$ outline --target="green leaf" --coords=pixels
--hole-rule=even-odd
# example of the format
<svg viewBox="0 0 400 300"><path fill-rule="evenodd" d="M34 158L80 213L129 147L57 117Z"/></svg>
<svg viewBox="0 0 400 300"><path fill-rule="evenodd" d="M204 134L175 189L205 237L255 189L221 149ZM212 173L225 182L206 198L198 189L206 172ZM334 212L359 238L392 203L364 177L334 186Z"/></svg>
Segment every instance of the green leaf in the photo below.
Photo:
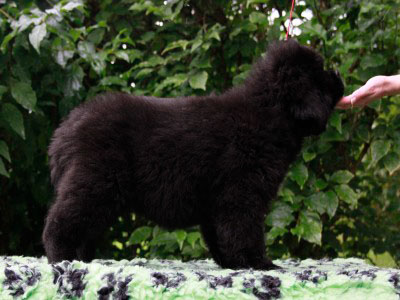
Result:
<svg viewBox="0 0 400 300"><path fill-rule="evenodd" d="M96 49L93 43L85 41L80 41L78 44L78 54L85 60L89 61L94 71L99 74L103 72L106 66L105 65L105 53L101 51L97 54Z"/></svg>
<svg viewBox="0 0 400 300"><path fill-rule="evenodd" d="M186 231L182 230L177 230L174 232L176 237L176 241L178 242L180 250L182 250L183 244L187 236L187 235Z"/></svg>
<svg viewBox="0 0 400 300"><path fill-rule="evenodd" d="M209 39L213 38L219 41L221 41L221 39L218 31L214 31L210 32L207 36L208 40Z"/></svg>
<svg viewBox="0 0 400 300"><path fill-rule="evenodd" d="M177 87L178 86L182 85L183 83L187 81L187 77L186 74L182 73L178 74L173 75L175 76L170 77L163 81L163 83L168 84L172 84Z"/></svg>
<svg viewBox="0 0 400 300"><path fill-rule="evenodd" d="M4 37L0 47L1 51L4 53L6 52L8 43L17 35L18 31L16 30L12 31L12 32L8 34Z"/></svg>
<svg viewBox="0 0 400 300"><path fill-rule="evenodd" d="M6 86L0 85L0 100L2 98L3 94L7 92L8 88Z"/></svg>
<svg viewBox="0 0 400 300"><path fill-rule="evenodd" d="M203 41L200 37L199 39L194 40L192 44L191 51L192 54L196 49L202 45Z"/></svg>
<svg viewBox="0 0 400 300"><path fill-rule="evenodd" d="M70 36L75 43L81 36L81 35L85 33L85 31L81 29L83 28L78 29L74 28L71 28L68 33L69 33Z"/></svg>
<svg viewBox="0 0 400 300"><path fill-rule="evenodd" d="M251 23L258 24L260 24L262 26L266 26L268 23L268 19L266 15L266 14L258 12L252 12L250 15L249 19Z"/></svg>
<svg viewBox="0 0 400 300"><path fill-rule="evenodd" d="M329 216L331 218L334 216L338 207L339 201L336 194L331 190L330 190L325 193L326 203L326 208L325 210L326 212Z"/></svg>
<svg viewBox="0 0 400 300"><path fill-rule="evenodd" d="M307 206L313 210L317 211L320 214L327 213L330 217L334 216L338 206L338 199L336 195L333 191L329 190L331 191L325 192L319 192L308 197L304 202Z"/></svg>
<svg viewBox="0 0 400 300"><path fill-rule="evenodd" d="M119 51L115 52L116 57L120 59L124 60L129 63L130 62L130 58L127 52L125 51Z"/></svg>
<svg viewBox="0 0 400 300"><path fill-rule="evenodd" d="M247 8L250 6L248 5L255 4L264 3L265 5L266 1L267 0L247 0L246 7Z"/></svg>
<svg viewBox="0 0 400 300"><path fill-rule="evenodd" d="M243 72L239 74L234 77L232 82L234 86L236 86L242 84L246 79L248 77L249 71L244 71L246 72Z"/></svg>
<svg viewBox="0 0 400 300"><path fill-rule="evenodd" d="M390 153L384 157L383 162L385 167L388 171L390 175L393 175L400 167L400 156L396 153L392 152Z"/></svg>
<svg viewBox="0 0 400 300"><path fill-rule="evenodd" d="M284 201L291 203L293 203L294 193L289 189L285 187L282 187L278 192L278 196L283 198Z"/></svg>
<svg viewBox="0 0 400 300"><path fill-rule="evenodd" d="M78 52L80 56L84 59L89 60L95 55L95 47L93 43L85 41L80 41L78 44Z"/></svg>
<svg viewBox="0 0 400 300"><path fill-rule="evenodd" d="M317 24L314 24L310 21L303 23L300 27L301 30L302 28L302 33L304 34L308 34L321 38L325 40L326 38L326 31L321 24L315 23Z"/></svg>
<svg viewBox="0 0 400 300"><path fill-rule="evenodd" d="M1 157L0 158L0 175L2 175L8 178L9 178L9 174L5 167L5 166Z"/></svg>
<svg viewBox="0 0 400 300"><path fill-rule="evenodd" d="M155 237L150 243L150 245L167 245L172 243L176 243L176 235L170 232L163 232Z"/></svg>
<svg viewBox="0 0 400 300"><path fill-rule="evenodd" d="M186 50L187 46L189 43L189 41L185 40L177 40L179 41L174 41L167 46L162 52L162 54L164 54L169 51L178 48L183 48L181 49Z"/></svg>
<svg viewBox="0 0 400 300"><path fill-rule="evenodd" d="M208 78L208 73L204 71L196 73L195 74L189 77L189 82L190 86L194 89L201 89L206 90L206 85Z"/></svg>
<svg viewBox="0 0 400 300"><path fill-rule="evenodd" d="M116 240L115 239L112 243L113 246L120 250L122 250L124 246L122 243Z"/></svg>
<svg viewBox="0 0 400 300"><path fill-rule="evenodd" d="M303 158L305 162L308 162L312 160L316 157L316 153L312 152L311 152L306 151L302 153Z"/></svg>
<svg viewBox="0 0 400 300"><path fill-rule="evenodd" d="M192 60L190 64L190 68L196 69L201 68L199 69L209 68L211 67L210 58L206 56L197 56Z"/></svg>
<svg viewBox="0 0 400 300"><path fill-rule="evenodd" d="M143 57L143 53L140 50L136 49L132 49L125 51L128 53L130 61L132 62L136 59L141 59Z"/></svg>
<svg viewBox="0 0 400 300"><path fill-rule="evenodd" d="M334 187L335 191L339 198L350 205L350 207L355 208L357 205L358 196L348 185L342 184Z"/></svg>
<svg viewBox="0 0 400 300"><path fill-rule="evenodd" d="M357 138L361 139L364 142L368 144L371 138L371 134L369 130L368 126L365 125L367 124L363 124L359 126L358 125L356 132L356 134Z"/></svg>
<svg viewBox="0 0 400 300"><path fill-rule="evenodd" d="M64 69L66 65L68 61L68 60L72 58L74 54L74 51L70 50L59 50L55 52L54 51L53 55L57 63L63 67Z"/></svg>
<svg viewBox="0 0 400 300"><path fill-rule="evenodd" d="M266 244L268 245L272 245L274 241L277 237L282 236L288 231L286 228L274 227L267 233L266 238Z"/></svg>
<svg viewBox="0 0 400 300"><path fill-rule="evenodd" d="M239 26L237 27L232 31L231 32L229 35L229 39L232 40L238 35L242 32L242 28Z"/></svg>
<svg viewBox="0 0 400 300"><path fill-rule="evenodd" d="M350 171L346 170L338 170L340 171L336 171L331 177L330 180L336 183L343 184L345 184L349 182L354 176Z"/></svg>
<svg viewBox="0 0 400 300"><path fill-rule="evenodd" d="M307 180L308 176L308 171L306 167L303 163L298 163L294 165L291 170L290 177L291 178L296 181L298 185L302 188Z"/></svg>
<svg viewBox="0 0 400 300"><path fill-rule="evenodd" d="M143 68L154 67L160 65L164 65L166 64L166 60L163 58L157 55L155 55L151 57L146 61L142 62L134 67L137 68Z"/></svg>
<svg viewBox="0 0 400 300"><path fill-rule="evenodd" d="M318 190L322 190L326 188L328 185L328 183L324 180L319 178L319 180L318 178L315 182L315 186Z"/></svg>
<svg viewBox="0 0 400 300"><path fill-rule="evenodd" d="M32 31L29 35L29 40L32 45L36 50L39 54L40 52L40 44L42 40L43 40L47 33L46 29L46 25L47 24L43 23L42 24L35 26Z"/></svg>
<svg viewBox="0 0 400 300"><path fill-rule="evenodd" d="M148 44L155 36L155 32L149 31L151 32L147 32L141 35L141 39L138 41L144 44Z"/></svg>
<svg viewBox="0 0 400 300"><path fill-rule="evenodd" d="M85 74L82 68L77 64L73 64L72 66L68 66L66 69L67 72L63 90L65 96L70 97L74 96L76 92L80 90L82 86L82 82L85 75Z"/></svg>
<svg viewBox="0 0 400 300"><path fill-rule="evenodd" d="M87 38L89 41L96 45L98 45L103 39L104 35L106 31L104 28L97 28L90 32L90 33Z"/></svg>
<svg viewBox="0 0 400 300"><path fill-rule="evenodd" d="M143 78L152 73L154 69L152 68L145 68L141 70L136 74L135 79L139 79Z"/></svg>
<svg viewBox="0 0 400 300"><path fill-rule="evenodd" d="M34 111L35 109L37 100L35 90L34 92L31 86L31 85L25 82L11 80L10 85L11 83L11 93L14 99L26 109L30 111Z"/></svg>
<svg viewBox="0 0 400 300"><path fill-rule="evenodd" d="M189 244L190 244L193 249L195 248L195 245L196 241L200 239L201 237L200 233L198 232L192 232L188 234L186 239Z"/></svg>
<svg viewBox="0 0 400 300"><path fill-rule="evenodd" d="M13 75L19 79L19 81L24 82L31 84L31 75L29 71L25 68L19 64L15 64L11 67L12 73ZM15 81L14 77L13 79L12 77L10 81ZM13 84L13 82L10 82L10 84Z"/></svg>
<svg viewBox="0 0 400 300"><path fill-rule="evenodd" d="M77 8L81 8L82 7L82 3L70 1L60 9L64 10L62 11L69 11L73 10Z"/></svg>
<svg viewBox="0 0 400 300"><path fill-rule="evenodd" d="M134 244L138 244L150 238L152 232L152 228L147 226L144 226L137 228L131 235L129 239L129 244L133 245Z"/></svg>
<svg viewBox="0 0 400 300"><path fill-rule="evenodd" d="M329 122L331 126L335 127L340 134L342 133L342 125L341 114L339 112L335 111L332 115Z"/></svg>
<svg viewBox="0 0 400 300"><path fill-rule="evenodd" d="M314 194L309 197L305 199L304 203L310 208L316 211L321 214L323 214L325 211L325 207L324 194L323 192L319 192L315 194Z"/></svg>
<svg viewBox="0 0 400 300"><path fill-rule="evenodd" d="M3 105L1 114L2 118L6 121L13 130L24 139L25 139L25 132L23 120L23 117L20 111L13 105L9 103L7 103Z"/></svg>
<svg viewBox="0 0 400 300"><path fill-rule="evenodd" d="M293 215L292 214L293 211L291 207L287 204L283 202L275 202L273 208L266 218L266 224L269 226L275 227L284 228L291 223L294 219Z"/></svg>
<svg viewBox="0 0 400 300"><path fill-rule="evenodd" d="M138 11L136 12L141 12L145 10L150 6L152 5L151 2L146 2L142 3L136 3L130 6L129 9L129 10Z"/></svg>
<svg viewBox="0 0 400 300"><path fill-rule="evenodd" d="M8 147L5 141L1 140L0 141L0 155L4 157L8 162L11 162L11 160Z"/></svg>
<svg viewBox="0 0 400 300"><path fill-rule="evenodd" d="M320 139L317 144L317 148L316 152L319 154L321 154L325 153L331 149L333 145L329 142L325 142Z"/></svg>
<svg viewBox="0 0 400 300"><path fill-rule="evenodd" d="M206 244L205 243L204 239L201 237L200 238L199 242L201 247L205 249L208 249Z"/></svg>
<svg viewBox="0 0 400 300"><path fill-rule="evenodd" d="M162 90L167 86L172 85L175 87L178 87L187 81L187 75L183 73L179 73L171 77L166 78L160 85L159 83L155 91L157 93Z"/></svg>
<svg viewBox="0 0 400 300"><path fill-rule="evenodd" d="M303 239L315 244L321 245L322 229L322 223L319 216L316 212L308 211L302 211L300 213L298 223L296 227L291 230L292 233L298 236Z"/></svg>
<svg viewBox="0 0 400 300"><path fill-rule="evenodd" d="M371 54L362 57L360 65L364 69L371 67L373 67L371 68L377 67L388 64L385 58L382 54Z"/></svg>
<svg viewBox="0 0 400 300"><path fill-rule="evenodd" d="M127 84L126 80L123 79L118 76L109 76L101 79L100 84L104 86L117 85L122 86L126 86Z"/></svg>
<svg viewBox="0 0 400 300"><path fill-rule="evenodd" d="M374 140L371 145L372 165L374 165L375 164L389 152L391 144L391 141L387 140Z"/></svg>
<svg viewBox="0 0 400 300"><path fill-rule="evenodd" d="M212 39L212 38L217 40L221 42L220 33L224 28L224 26L222 26L218 23L216 24L210 28L206 35L205 39L208 40Z"/></svg>
<svg viewBox="0 0 400 300"><path fill-rule="evenodd" d="M340 133L336 130L332 128L328 127L326 131L320 136L321 141L325 142L338 141L347 141L349 138L349 133L348 131Z"/></svg>
<svg viewBox="0 0 400 300"><path fill-rule="evenodd" d="M361 20L361 21L359 25L359 28L360 32L365 32L366 29L378 21L376 18L369 18L371 19L367 19Z"/></svg>

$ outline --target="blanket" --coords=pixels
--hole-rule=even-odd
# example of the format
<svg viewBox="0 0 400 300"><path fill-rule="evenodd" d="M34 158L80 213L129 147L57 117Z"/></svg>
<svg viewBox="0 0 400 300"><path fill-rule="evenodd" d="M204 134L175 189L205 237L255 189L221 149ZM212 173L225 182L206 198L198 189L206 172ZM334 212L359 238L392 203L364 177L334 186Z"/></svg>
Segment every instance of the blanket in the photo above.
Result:
<svg viewBox="0 0 400 300"><path fill-rule="evenodd" d="M283 269L269 271L258 271L250 269L233 270L220 268L211 260L201 260L185 262L173 260L154 260L138 259L117 261L109 260L95 260L90 263L64 261L56 264L48 264L46 258L16 257L0 257L0 300L17 299L97 299L101 300L112 299L124 300L129 299L338 299L342 300L391 299L400 299L400 270L379 268L368 264L358 259L290 260L273 261Z"/></svg>

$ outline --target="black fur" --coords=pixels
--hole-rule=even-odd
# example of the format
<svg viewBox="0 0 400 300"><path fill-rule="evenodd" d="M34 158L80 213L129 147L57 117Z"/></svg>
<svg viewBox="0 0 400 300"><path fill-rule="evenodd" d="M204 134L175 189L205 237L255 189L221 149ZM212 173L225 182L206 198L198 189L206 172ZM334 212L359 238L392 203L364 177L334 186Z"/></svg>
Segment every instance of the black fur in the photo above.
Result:
<svg viewBox="0 0 400 300"><path fill-rule="evenodd" d="M133 211L167 228L180 228L199 224L205 240L215 261L223 267L238 268L272 269L276 267L266 256L264 241L264 217L289 167L299 153L304 136L320 134L325 128L329 116L343 93L343 83L333 71L323 71L323 58L311 49L290 40L271 45L267 56L256 64L244 85L236 87L219 96L189 97L163 99L128 95L120 93L101 95L73 110L68 117L55 132L49 151L52 182L55 188L56 200L49 211L43 236L47 256L50 262L77 259L87 261L93 259L95 242L123 211Z"/></svg>

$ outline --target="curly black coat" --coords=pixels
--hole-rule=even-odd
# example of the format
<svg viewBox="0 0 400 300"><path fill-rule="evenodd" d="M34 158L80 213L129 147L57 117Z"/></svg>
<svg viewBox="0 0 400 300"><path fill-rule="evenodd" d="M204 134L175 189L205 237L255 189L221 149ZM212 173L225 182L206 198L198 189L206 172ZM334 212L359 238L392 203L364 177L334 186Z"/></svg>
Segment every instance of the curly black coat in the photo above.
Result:
<svg viewBox="0 0 400 300"><path fill-rule="evenodd" d="M133 211L167 228L177 228L200 225L203 236L215 261L223 267L238 268L272 269L276 267L266 256L264 240L264 217L290 165L299 153L304 137L322 132L335 105L342 96L344 87L340 78L335 72L323 70L323 58L311 48L299 45L296 41L291 40L271 45L266 57L256 63L246 82L219 95L160 99L117 93L102 95L74 109L55 132L49 150L52 182L55 188L56 200L49 210L43 235L43 240L49 262L78 259L86 261L93 259L95 242L123 211Z"/></svg>

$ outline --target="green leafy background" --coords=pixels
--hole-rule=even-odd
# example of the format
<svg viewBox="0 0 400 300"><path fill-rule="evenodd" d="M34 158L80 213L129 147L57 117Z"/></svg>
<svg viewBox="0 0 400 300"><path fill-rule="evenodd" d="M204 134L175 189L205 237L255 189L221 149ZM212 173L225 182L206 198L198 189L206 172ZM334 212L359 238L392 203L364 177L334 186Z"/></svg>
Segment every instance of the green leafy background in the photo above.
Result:
<svg viewBox="0 0 400 300"><path fill-rule="evenodd" d="M40 1L0 1L0 254L43 255L40 237L47 208L53 197L49 179L47 148L53 131L72 108L103 91L117 90L135 94L168 97L217 93L243 81L254 61L262 55L270 42L284 38L290 1L276 0L200 0ZM400 202L399 198L400 138L400 97L387 97L361 110L335 111L324 134L320 138L307 139L302 153L293 165L265 222L268 250L272 257L363 257L378 265L393 266L400 263ZM299 41L316 49L326 58L326 66L340 70L349 93L373 76L395 74L399 71L400 46L399 37L399 2L392 0L349 1L321 0L298 1L294 15L295 33ZM120 216L118 223L107 232L97 253L97 257L129 258L134 256L176 258L185 260L210 256L197 227L169 232L134 214Z"/></svg>

